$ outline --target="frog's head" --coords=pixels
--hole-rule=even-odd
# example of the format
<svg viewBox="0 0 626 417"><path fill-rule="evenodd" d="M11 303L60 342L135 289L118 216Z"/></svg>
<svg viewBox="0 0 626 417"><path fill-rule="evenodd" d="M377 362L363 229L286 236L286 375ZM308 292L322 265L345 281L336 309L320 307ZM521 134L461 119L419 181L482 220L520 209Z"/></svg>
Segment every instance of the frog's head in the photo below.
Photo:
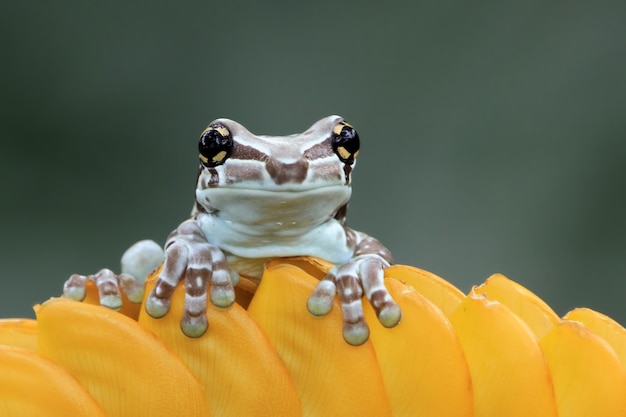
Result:
<svg viewBox="0 0 626 417"><path fill-rule="evenodd" d="M286 136L268 136L254 135L239 123L228 119L218 119L212 122L202 134L199 141L200 175L204 181L198 184L203 188L214 187L249 188L282 191L300 191L331 185L349 185L351 172L359 149L359 138L354 128L338 116L330 116L315 123L305 133Z"/></svg>
<svg viewBox="0 0 626 417"><path fill-rule="evenodd" d="M305 205L310 203L319 208L313 199L320 197L331 210L337 210L346 204L350 196L351 175L359 149L359 138L354 128L338 116L329 116L315 123L303 133L284 136L255 135L235 121L221 118L213 121L201 135L199 142L200 166L196 191L196 200L201 211L213 212L229 208L246 200L249 205L267 205L263 208L269 210L282 201L281 214L285 215L285 204L290 202L294 209L307 210Z"/></svg>

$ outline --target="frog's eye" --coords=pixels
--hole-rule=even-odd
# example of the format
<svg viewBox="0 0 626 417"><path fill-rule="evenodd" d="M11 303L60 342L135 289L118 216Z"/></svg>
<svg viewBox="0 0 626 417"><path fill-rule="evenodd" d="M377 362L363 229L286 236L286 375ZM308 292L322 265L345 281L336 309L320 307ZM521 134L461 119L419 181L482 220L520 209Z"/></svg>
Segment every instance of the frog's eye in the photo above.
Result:
<svg viewBox="0 0 626 417"><path fill-rule="evenodd" d="M223 164L230 155L231 155L233 147L233 141L229 130L224 126L220 124L212 124L202 134L199 141L199 157L203 166L210 168Z"/></svg>
<svg viewBox="0 0 626 417"><path fill-rule="evenodd" d="M355 129L349 124L343 121L333 128L332 145L334 151L342 162L351 165L354 161L358 154L360 145L359 137Z"/></svg>

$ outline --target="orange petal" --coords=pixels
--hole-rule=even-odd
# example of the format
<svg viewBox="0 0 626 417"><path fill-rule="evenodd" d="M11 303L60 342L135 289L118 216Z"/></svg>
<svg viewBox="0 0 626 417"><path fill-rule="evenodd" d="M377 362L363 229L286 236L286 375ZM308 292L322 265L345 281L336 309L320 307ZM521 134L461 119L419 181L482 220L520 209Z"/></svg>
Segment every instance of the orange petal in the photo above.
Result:
<svg viewBox="0 0 626 417"><path fill-rule="evenodd" d="M381 374L371 341L357 347L347 344L342 337L342 326L341 309L337 300L328 316L314 317L307 312L307 299L319 281L298 267L283 261L269 263L266 269L256 294L247 310L266 332L286 366L302 401L305 415L330 416L390 416L390 408L385 392Z"/></svg>
<svg viewBox="0 0 626 417"><path fill-rule="evenodd" d="M579 322L564 320L544 336L540 343L546 357L552 376L559 409L559 415L571 417L585 416L622 417L626 415L626 372L615 352L606 341Z"/></svg>
<svg viewBox="0 0 626 417"><path fill-rule="evenodd" d="M405 285L396 279L388 278L385 282L389 291L402 310L402 321L394 328L384 328L378 321L374 310L369 304L365 304L365 315L371 331L370 335L383 376L386 390L394 416L409 416L434 417L449 416L460 417L473 415L473 395L470 373L461 346L448 319L435 305L411 287Z"/></svg>
<svg viewBox="0 0 626 417"><path fill-rule="evenodd" d="M104 413L95 401L73 376L60 366L52 361L32 351L23 348L12 346L0 346L0 368L2 372L0 379L0 415L4 417L39 416L59 417L76 416L105 417Z"/></svg>
<svg viewBox="0 0 626 417"><path fill-rule="evenodd" d="M274 264L279 263L286 263L298 267L308 274L319 280L325 277L330 270L334 267L334 265L322 259L312 257L303 256L297 257L283 258L274 262Z"/></svg>
<svg viewBox="0 0 626 417"><path fill-rule="evenodd" d="M402 265L393 265L385 270L385 277L393 278L397 279L414 288L421 294L432 302L448 317L461 303L465 297L461 291L449 282L430 272L414 267Z"/></svg>
<svg viewBox="0 0 626 417"><path fill-rule="evenodd" d="M213 415L225 416L302 416L302 406L285 367L278 355L261 329L241 306L236 304L227 309L220 309L209 303L207 310L209 325L207 332L199 338L189 338L182 333L179 322L183 313L184 297L184 287L181 283L175 291L172 301L170 311L164 318L156 319L151 317L142 309L138 322L156 334L179 355L200 382L205 386ZM153 275L146 281L146 295L150 292L158 275Z"/></svg>
<svg viewBox="0 0 626 417"><path fill-rule="evenodd" d="M8 345L21 347L32 351L36 351L37 337L37 324L35 320L31 319L0 319L0 345Z"/></svg>
<svg viewBox="0 0 626 417"><path fill-rule="evenodd" d="M130 318L106 308L60 298L48 300L36 309L38 321L38 352L60 364L73 374L98 402L109 416L206 416L210 415L203 388L179 358L151 333Z"/></svg>
<svg viewBox="0 0 626 417"><path fill-rule="evenodd" d="M582 323L588 328L592 330L610 344L620 359L622 364L626 369L626 329L608 316L587 308L577 308L567 313L563 318L567 320L578 321Z"/></svg>
<svg viewBox="0 0 626 417"><path fill-rule="evenodd" d="M130 302L123 292L121 293L122 299L122 306L117 312L125 315L135 320L137 320L141 306L141 304ZM99 293L96 285L91 281L86 281L86 289L85 298L82 302L89 304L96 305L100 305Z"/></svg>
<svg viewBox="0 0 626 417"><path fill-rule="evenodd" d="M453 326L464 350L472 378L474 391L475 416L540 417L556 416L556 405L550 376L536 337L530 328L506 306L496 301L489 301L472 290L459 307L449 318Z"/></svg>
<svg viewBox="0 0 626 417"><path fill-rule="evenodd" d="M240 276L239 282L235 287L235 302L241 306L245 309L249 304L258 286L258 282L254 280L248 278L244 276Z"/></svg>
<svg viewBox="0 0 626 417"><path fill-rule="evenodd" d="M477 294L483 294L490 300L496 300L507 306L532 329L538 339L542 338L552 327L560 322L558 315L541 299L533 293L524 287L501 274L495 274L490 277L482 284L474 289Z"/></svg>

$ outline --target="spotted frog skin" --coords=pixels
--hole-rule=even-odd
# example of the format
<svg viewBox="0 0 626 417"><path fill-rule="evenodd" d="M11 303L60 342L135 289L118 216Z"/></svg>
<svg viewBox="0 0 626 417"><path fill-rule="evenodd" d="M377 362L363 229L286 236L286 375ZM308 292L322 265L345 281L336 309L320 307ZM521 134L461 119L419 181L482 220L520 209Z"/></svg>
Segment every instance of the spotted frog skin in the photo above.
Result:
<svg viewBox="0 0 626 417"><path fill-rule="evenodd" d="M286 136L263 136L253 134L240 124L228 119L215 119L202 133L199 141L200 163L191 217L179 225L169 236L165 245L164 266L153 289L146 299L146 312L153 317L161 317L168 313L173 292L179 282L184 281L186 294L184 313L181 319L181 330L189 337L200 337L208 328L206 313L207 294L214 305L226 308L235 301L234 287L240 274L255 280L260 280L264 264L271 259L293 256L311 256L321 258L335 265L310 296L307 307L313 315L322 316L330 311L335 294L339 296L344 320L343 335L348 344L358 345L364 343L370 334L363 316L362 301L363 294L375 309L382 324L387 327L395 326L401 318L400 309L390 296L383 283L383 269L392 263L391 254L378 240L346 226L347 205L351 195L351 178L360 144L358 135L353 127L337 115L319 120L303 133ZM107 270L88 276L72 275L64 287L64 296L77 299L84 297L85 281L92 280L99 287L101 304L115 308L121 306L120 291L125 292L132 301L142 300L142 285L125 271L118 276ZM138 249L127 257L141 259L144 249Z"/></svg>

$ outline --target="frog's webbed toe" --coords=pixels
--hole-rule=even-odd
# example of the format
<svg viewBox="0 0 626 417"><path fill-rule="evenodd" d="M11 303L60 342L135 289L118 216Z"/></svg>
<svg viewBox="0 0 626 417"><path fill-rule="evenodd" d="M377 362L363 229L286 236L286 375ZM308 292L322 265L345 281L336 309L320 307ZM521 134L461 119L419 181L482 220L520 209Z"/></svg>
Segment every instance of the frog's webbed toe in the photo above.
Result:
<svg viewBox="0 0 626 417"><path fill-rule="evenodd" d="M63 286L63 297L77 301L83 301L86 295L86 285L87 277L83 275L77 274L72 274L65 282Z"/></svg>
<svg viewBox="0 0 626 417"><path fill-rule="evenodd" d="M343 336L347 343L354 345L360 345L366 342L369 337L369 329L364 318L362 300L364 294L374 309L380 322L386 327L392 327L398 324L401 318L401 312L399 307L395 302L384 285L384 278L383 269L390 264L381 257L373 254L359 255L346 263L331 270L325 279L320 282L309 299L307 306L311 314L318 316L327 314L332 307L334 295L338 293L341 305L343 318Z"/></svg>
<svg viewBox="0 0 626 417"><path fill-rule="evenodd" d="M106 307L116 310L120 309L122 305L122 300L121 293L123 292L130 301L134 303L141 303L143 296L143 286L133 277L127 274L116 275L109 269L102 269L96 274L84 276L85 275L74 274L64 283L63 296L67 298L82 301L86 295L86 286L89 281L93 282L98 289L100 304Z"/></svg>
<svg viewBox="0 0 626 417"><path fill-rule="evenodd" d="M180 325L184 334L190 337L198 337L204 334L208 327L208 322L206 317L207 293L215 306L225 308L233 304L235 296L231 274L224 255L221 250L205 241L196 225L189 221L182 224L170 238L166 247L166 255L163 268L153 288L146 301L146 311L151 317L160 318L169 312L171 298L178 283L184 280L185 294L184 310Z"/></svg>

